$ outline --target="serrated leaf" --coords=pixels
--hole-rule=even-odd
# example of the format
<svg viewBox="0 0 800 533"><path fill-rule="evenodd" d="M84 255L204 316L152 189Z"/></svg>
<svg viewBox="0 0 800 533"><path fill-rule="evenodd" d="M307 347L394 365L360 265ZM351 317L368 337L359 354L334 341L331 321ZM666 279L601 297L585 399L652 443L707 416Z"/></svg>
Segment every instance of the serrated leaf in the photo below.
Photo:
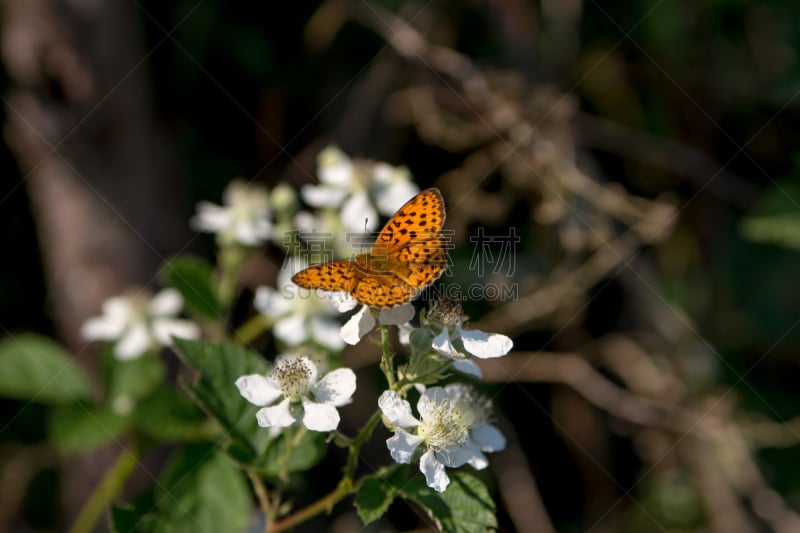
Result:
<svg viewBox="0 0 800 533"><path fill-rule="evenodd" d="M141 401L134 412L136 426L152 438L163 441L196 439L202 433L205 416L200 410L173 389L164 388Z"/></svg>
<svg viewBox="0 0 800 533"><path fill-rule="evenodd" d="M226 433L236 440L243 453L239 459L246 458L245 462L253 461L265 452L270 441L269 432L257 425L255 414L258 408L245 400L239 393L235 385L236 379L243 375L257 373L266 373L268 369L266 362L258 355L242 347L229 343L211 343L181 339L175 339L175 348L180 357L200 374L196 383L184 385L192 399L205 411L216 419Z"/></svg>
<svg viewBox="0 0 800 533"><path fill-rule="evenodd" d="M76 452L88 450L104 445L117 439L130 425L129 417L122 416L104 408L98 408L77 404L72 404L57 409L52 413L49 428L50 441L60 450L66 452Z"/></svg>
<svg viewBox="0 0 800 533"><path fill-rule="evenodd" d="M399 465L393 465L374 475L365 476L357 488L355 502L356 510L365 525L383 516L402 487L407 481L408 467Z"/></svg>
<svg viewBox="0 0 800 533"><path fill-rule="evenodd" d="M463 472L448 472L451 482L446 491L440 494L427 486L423 477L414 477L403 486L400 491L401 496L419 505L435 522L440 531L447 533L484 533L487 529L496 527L495 506L484 484L477 478Z"/></svg>
<svg viewBox="0 0 800 533"><path fill-rule="evenodd" d="M232 533L245 530L251 511L251 500L249 488L244 475L210 445L206 444L192 444L181 450L172 458L165 468L156 495L156 500L159 504L157 515L177 531L223 531Z"/></svg>
<svg viewBox="0 0 800 533"><path fill-rule="evenodd" d="M212 266L205 259L189 256L182 256L168 261L160 273L160 278L163 284L173 287L181 293L187 308L191 313L212 318L219 318L222 314L221 307L215 284Z"/></svg>
<svg viewBox="0 0 800 533"><path fill-rule="evenodd" d="M81 368L75 363L71 354L58 344L46 337L30 333L5 338L0 341L0 396L4 396L50 404L62 404L89 399L91 392L90 381Z"/></svg>

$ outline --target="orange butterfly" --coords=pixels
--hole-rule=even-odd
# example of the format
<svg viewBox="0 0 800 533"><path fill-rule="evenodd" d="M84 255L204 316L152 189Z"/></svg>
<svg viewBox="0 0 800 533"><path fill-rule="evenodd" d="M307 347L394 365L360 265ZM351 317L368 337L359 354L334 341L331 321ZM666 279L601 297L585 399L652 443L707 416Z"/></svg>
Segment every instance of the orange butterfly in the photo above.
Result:
<svg viewBox="0 0 800 533"><path fill-rule="evenodd" d="M441 232L445 219L444 201L438 189L429 187L411 199L396 212L379 233L371 252L359 255L352 261L334 261L309 267L292 276L292 281L301 287L350 293L358 302L374 307L392 307L408 302L420 291L435 281L447 268L447 243Z"/></svg>

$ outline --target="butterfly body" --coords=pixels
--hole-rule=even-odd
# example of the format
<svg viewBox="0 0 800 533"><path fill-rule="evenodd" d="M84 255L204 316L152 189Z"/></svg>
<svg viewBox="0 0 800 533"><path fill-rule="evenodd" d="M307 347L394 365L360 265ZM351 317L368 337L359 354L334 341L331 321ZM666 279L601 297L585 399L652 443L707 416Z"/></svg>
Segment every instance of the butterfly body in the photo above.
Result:
<svg viewBox="0 0 800 533"><path fill-rule="evenodd" d="M359 302L374 307L391 307L408 302L420 291L435 281L447 267L447 244L441 232L445 219L444 202L438 189L432 188L421 192L410 200L394 214L381 231L371 252L360 254L351 261L334 261L309 267L293 276L292 280L301 287L349 293Z"/></svg>

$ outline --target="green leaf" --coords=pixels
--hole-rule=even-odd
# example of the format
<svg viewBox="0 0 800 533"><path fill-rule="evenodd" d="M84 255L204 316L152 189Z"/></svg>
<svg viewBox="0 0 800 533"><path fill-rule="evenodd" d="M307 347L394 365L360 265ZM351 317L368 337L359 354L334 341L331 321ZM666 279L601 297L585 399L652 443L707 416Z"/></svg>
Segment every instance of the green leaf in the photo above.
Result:
<svg viewBox="0 0 800 533"><path fill-rule="evenodd" d="M159 504L158 515L176 531L223 531L228 532L245 531L252 509L250 493L245 476L209 444L193 444L179 451L166 466L156 493L156 500Z"/></svg>
<svg viewBox="0 0 800 533"><path fill-rule="evenodd" d="M264 453L248 462L248 465L267 475L283 476L288 473L305 471L316 464L323 456L326 450L323 433L308 431L303 428L297 427L289 430L284 429L280 435L270 441L268 447ZM297 430L301 432L300 438L296 438ZM268 432L263 428L259 428L259 432Z"/></svg>
<svg viewBox="0 0 800 533"><path fill-rule="evenodd" d="M171 387L159 390L139 403L134 413L136 426L149 436L159 441L190 440L196 439L203 434L203 427L206 419L203 413Z"/></svg>
<svg viewBox="0 0 800 533"><path fill-rule="evenodd" d="M236 379L243 375L257 373L266 373L268 369L266 362L258 355L242 347L229 343L211 343L181 339L175 339L175 347L178 354L187 364L199 373L196 383L184 385L187 391L195 402L205 411L216 419L222 427L238 444L243 454L236 459L246 462L253 461L265 452L270 442L269 432L257 425L255 414L258 408L245 400L239 393L235 385Z"/></svg>
<svg viewBox="0 0 800 533"><path fill-rule="evenodd" d="M77 404L72 404L60 408L54 411L50 420L49 428L50 440L56 447L65 452L77 452L92 449L106 444L117 439L130 425L130 419L103 408L98 408Z"/></svg>
<svg viewBox="0 0 800 533"><path fill-rule="evenodd" d="M173 287L179 291L183 297L188 310L192 313L203 316L217 319L222 316L221 306L216 289L212 267L205 259L189 256L182 256L168 261L160 273L160 278L163 284Z"/></svg>
<svg viewBox="0 0 800 533"><path fill-rule="evenodd" d="M15 398L51 404L62 404L89 399L91 392L90 381L81 368L75 363L71 354L58 344L46 337L30 333L0 339L0 395Z"/></svg>
<svg viewBox="0 0 800 533"><path fill-rule="evenodd" d="M373 475L365 476L357 488L355 503L357 511L365 525L383 516L402 486L406 484L409 470L408 466L394 465Z"/></svg>
<svg viewBox="0 0 800 533"><path fill-rule="evenodd" d="M110 367L110 371L108 395L110 405L120 406L121 409L125 409L136 404L138 400L146 396L163 384L166 371L163 361L155 355L147 355L135 359L123 361L114 359Z"/></svg>
<svg viewBox="0 0 800 533"><path fill-rule="evenodd" d="M109 528L114 533L129 533L133 531L147 533L153 531L152 526L153 517L142 513L132 507L124 506L114 506L112 505L109 510Z"/></svg>
<svg viewBox="0 0 800 533"><path fill-rule="evenodd" d="M413 478L401 488L400 493L403 497L419 505L436 523L439 530L448 533L484 533L487 529L496 527L495 506L485 486L477 477L461 472L448 472L451 482L445 493L438 493L426 485L423 477L419 476Z"/></svg>
<svg viewBox="0 0 800 533"><path fill-rule="evenodd" d="M754 216L744 219L741 224L741 230L744 237L752 241L773 244L797 250L800 250L800 217L796 214L777 214L773 215Z"/></svg>

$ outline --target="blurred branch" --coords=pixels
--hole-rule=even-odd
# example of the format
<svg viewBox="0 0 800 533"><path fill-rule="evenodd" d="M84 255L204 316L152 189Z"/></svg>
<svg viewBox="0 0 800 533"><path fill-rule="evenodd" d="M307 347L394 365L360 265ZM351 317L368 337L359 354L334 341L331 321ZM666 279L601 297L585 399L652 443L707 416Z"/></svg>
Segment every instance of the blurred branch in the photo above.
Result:
<svg viewBox="0 0 800 533"><path fill-rule="evenodd" d="M514 530L523 533L554 533L555 529L548 515L524 452L521 448L515 428L506 420L501 420L500 428L506 439L506 449L493 458L492 465L497 480L499 492L514 525Z"/></svg>
<svg viewBox="0 0 800 533"><path fill-rule="evenodd" d="M691 180L699 190L707 188L714 195L740 208L749 209L759 197L759 190L741 177L731 172L703 152L685 144L637 130L596 116L580 114L578 118L577 143L588 148L597 149L620 155L624 158L667 169L673 173Z"/></svg>

